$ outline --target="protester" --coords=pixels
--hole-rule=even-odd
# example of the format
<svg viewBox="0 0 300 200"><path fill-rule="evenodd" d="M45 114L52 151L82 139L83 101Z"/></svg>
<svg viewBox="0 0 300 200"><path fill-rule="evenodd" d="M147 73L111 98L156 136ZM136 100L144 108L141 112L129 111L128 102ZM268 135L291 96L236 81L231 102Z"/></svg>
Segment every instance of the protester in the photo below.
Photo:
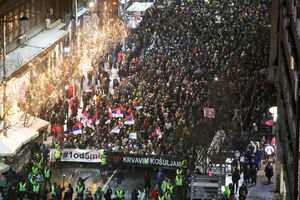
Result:
<svg viewBox="0 0 300 200"><path fill-rule="evenodd" d="M144 184L145 198L149 198L149 193L151 186L151 180L150 173L147 172L145 177L144 178Z"/></svg>
<svg viewBox="0 0 300 200"><path fill-rule="evenodd" d="M233 184L233 191L232 195L233 194L237 193L239 185L240 175L239 169L237 168L233 168L232 182Z"/></svg>
<svg viewBox="0 0 300 200"><path fill-rule="evenodd" d="M265 168L265 175L268 179L268 184L271 184L271 179L273 175L273 164L270 162L268 162Z"/></svg>
<svg viewBox="0 0 300 200"><path fill-rule="evenodd" d="M160 192L158 185L156 185L152 191L150 197L152 199L157 200L158 198L158 194L159 196Z"/></svg>
<svg viewBox="0 0 300 200"><path fill-rule="evenodd" d="M104 196L105 198L105 200L111 200L112 191L110 187L109 187L106 192Z"/></svg>
<svg viewBox="0 0 300 200"><path fill-rule="evenodd" d="M247 198L248 191L247 186L243 183L241 187L239 189L239 200L246 200Z"/></svg>
<svg viewBox="0 0 300 200"><path fill-rule="evenodd" d="M136 189L134 189L131 194L131 200L138 200L139 194L138 190Z"/></svg>

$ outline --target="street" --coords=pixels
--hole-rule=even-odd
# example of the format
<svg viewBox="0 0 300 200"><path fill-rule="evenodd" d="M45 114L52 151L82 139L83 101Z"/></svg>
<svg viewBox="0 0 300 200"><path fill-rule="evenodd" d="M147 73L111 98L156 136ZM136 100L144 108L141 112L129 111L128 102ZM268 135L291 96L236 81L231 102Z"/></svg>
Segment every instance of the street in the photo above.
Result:
<svg viewBox="0 0 300 200"><path fill-rule="evenodd" d="M85 182L85 186L90 189L93 195L99 184L100 184L105 192L110 186L114 194L115 187L117 189L117 181L118 175L123 170L124 179L121 184L121 186L125 192L125 199L131 199L131 192L135 189L140 190L139 199L145 199L144 188L144 177L148 171L151 175L151 179L152 189L156 183L156 173L145 168L134 168L136 169L128 168L117 169L115 168L109 169L101 173L98 168L98 164L90 164L82 163L84 164L74 163L63 163L63 167L60 169L52 169L52 173L51 184L55 182L62 185L63 181L66 188L70 182L73 187L74 191L75 191L79 177L85 178L89 177ZM76 195L74 192L74 199ZM113 194L112 199L115 196Z"/></svg>

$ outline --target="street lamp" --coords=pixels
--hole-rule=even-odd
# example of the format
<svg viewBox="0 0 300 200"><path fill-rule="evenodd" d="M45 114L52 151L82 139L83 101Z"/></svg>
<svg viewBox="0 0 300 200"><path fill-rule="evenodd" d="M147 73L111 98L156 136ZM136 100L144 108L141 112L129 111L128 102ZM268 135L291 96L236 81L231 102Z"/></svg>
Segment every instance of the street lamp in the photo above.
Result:
<svg viewBox="0 0 300 200"><path fill-rule="evenodd" d="M3 135L6 136L7 134L6 125L7 127L6 120L6 86L7 82L6 77L6 47L5 30L5 24L8 23L19 20L20 21L27 21L29 18L25 16L23 16L17 19L5 20L1 20L0 22L2 23L3 27L3 76L2 80L3 86L3 121Z"/></svg>
<svg viewBox="0 0 300 200"><path fill-rule="evenodd" d="M89 8L90 6L91 10L94 6L94 2L92 0L89 4Z"/></svg>

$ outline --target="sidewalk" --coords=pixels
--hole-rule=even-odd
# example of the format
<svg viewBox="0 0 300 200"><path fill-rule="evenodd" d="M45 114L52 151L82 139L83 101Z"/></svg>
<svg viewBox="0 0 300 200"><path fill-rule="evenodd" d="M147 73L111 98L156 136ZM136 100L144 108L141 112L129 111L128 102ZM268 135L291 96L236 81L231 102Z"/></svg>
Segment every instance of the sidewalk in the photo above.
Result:
<svg viewBox="0 0 300 200"><path fill-rule="evenodd" d="M274 192L274 181L273 183L274 175L271 180L272 184L268 184L267 177L266 179L264 170L266 165L264 162L262 166L261 165L261 170L258 172L257 177L257 182L256 186L250 187L248 187L248 194L247 199L252 200L275 200L279 199L275 197L276 195ZM275 169L274 170L275 172Z"/></svg>

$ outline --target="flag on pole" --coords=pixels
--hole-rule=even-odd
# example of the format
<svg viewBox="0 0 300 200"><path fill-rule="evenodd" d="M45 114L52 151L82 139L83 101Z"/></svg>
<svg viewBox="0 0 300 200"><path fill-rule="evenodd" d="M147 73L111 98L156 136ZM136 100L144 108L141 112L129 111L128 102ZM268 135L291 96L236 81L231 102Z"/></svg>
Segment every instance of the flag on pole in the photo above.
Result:
<svg viewBox="0 0 300 200"><path fill-rule="evenodd" d="M72 127L72 131L74 134L78 134L82 133L83 125L80 121L77 121L75 125Z"/></svg>
<svg viewBox="0 0 300 200"><path fill-rule="evenodd" d="M92 119L89 113L85 110L84 109L85 122L85 126L87 126L93 129L95 128L92 122Z"/></svg>
<svg viewBox="0 0 300 200"><path fill-rule="evenodd" d="M133 115L133 113L131 113L131 114L126 116L126 120L125 120L124 124L130 125L134 124Z"/></svg>
<svg viewBox="0 0 300 200"><path fill-rule="evenodd" d="M111 112L110 104L108 100L107 103L107 112Z"/></svg>
<svg viewBox="0 0 300 200"><path fill-rule="evenodd" d="M162 138L162 134L157 124L157 122L155 128L155 129L152 135L154 136L152 137Z"/></svg>
<svg viewBox="0 0 300 200"><path fill-rule="evenodd" d="M84 108L82 108L81 116L80 117L80 121L82 124L86 124L87 120L86 117L86 113L85 115L86 112Z"/></svg>
<svg viewBox="0 0 300 200"><path fill-rule="evenodd" d="M127 110L128 115L131 115L132 111L131 105Z"/></svg>
<svg viewBox="0 0 300 200"><path fill-rule="evenodd" d="M92 121L97 125L98 125L100 121L99 122L98 113L97 113L92 117Z"/></svg>
<svg viewBox="0 0 300 200"><path fill-rule="evenodd" d="M111 113L113 116L114 117L123 117L124 110L123 106L121 106L118 108L113 109Z"/></svg>
<svg viewBox="0 0 300 200"><path fill-rule="evenodd" d="M116 126L112 128L111 133L120 133L120 131L122 124L121 123Z"/></svg>
<svg viewBox="0 0 300 200"><path fill-rule="evenodd" d="M142 108L142 107L138 101L134 100L133 102L136 109L138 110Z"/></svg>
<svg viewBox="0 0 300 200"><path fill-rule="evenodd" d="M108 119L105 123L106 124L110 124L111 122L111 120L113 116L111 112L107 113L109 114Z"/></svg>

